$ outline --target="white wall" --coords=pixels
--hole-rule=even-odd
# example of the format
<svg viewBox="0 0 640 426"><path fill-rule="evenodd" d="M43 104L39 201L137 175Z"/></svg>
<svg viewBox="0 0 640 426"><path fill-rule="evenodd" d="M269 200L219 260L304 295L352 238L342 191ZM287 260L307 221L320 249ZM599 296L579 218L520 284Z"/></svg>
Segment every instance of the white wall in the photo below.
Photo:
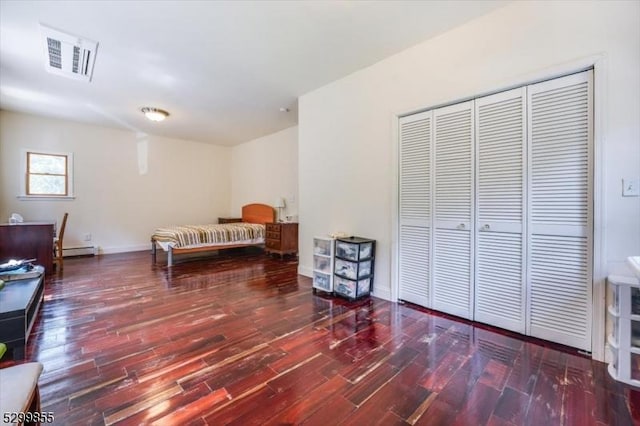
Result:
<svg viewBox="0 0 640 426"><path fill-rule="evenodd" d="M261 203L273 206L277 197L285 197L287 206L281 211L283 215L298 215L298 127L294 126L276 133L233 147L231 157L231 208L230 215L234 217L240 217L242 205L253 203Z"/></svg>
<svg viewBox="0 0 640 426"><path fill-rule="evenodd" d="M98 245L103 253L150 249L149 238L155 227L180 223L210 223L229 212L231 149L202 143L151 136L138 136L132 132L4 111L0 111L0 222L6 222L11 212L18 212L27 220L51 219L60 221L64 212L70 212L63 246L72 247L87 245L83 240L84 233L92 233L91 245ZM34 149L58 152L73 152L74 159L75 200L38 201L17 199L22 177L21 166L23 149ZM141 174L139 168L138 147L141 140L141 147L146 143L148 173Z"/></svg>
<svg viewBox="0 0 640 426"><path fill-rule="evenodd" d="M311 237L334 231L378 239L374 293L382 297L391 297L394 190L396 167L394 115L435 106L551 76L559 70L567 70L567 64L588 63L593 56L600 58L601 72L596 78L596 94L599 111L599 139L603 147L604 222L596 232L603 231L608 270L619 270L626 256L640 253L640 198L621 198L621 177L640 175L640 2L609 2L543 1L539 2L516 2L382 61L370 67L302 96L299 107L300 272L309 276L312 260Z"/></svg>

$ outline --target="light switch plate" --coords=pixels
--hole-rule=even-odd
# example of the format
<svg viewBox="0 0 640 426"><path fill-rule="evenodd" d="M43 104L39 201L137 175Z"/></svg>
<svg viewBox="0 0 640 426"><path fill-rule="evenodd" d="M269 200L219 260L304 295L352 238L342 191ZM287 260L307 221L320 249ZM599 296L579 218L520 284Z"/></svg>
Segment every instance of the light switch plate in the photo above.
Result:
<svg viewBox="0 0 640 426"><path fill-rule="evenodd" d="M640 196L640 178L623 178L622 183L623 181L623 188L622 195L625 197L636 197Z"/></svg>

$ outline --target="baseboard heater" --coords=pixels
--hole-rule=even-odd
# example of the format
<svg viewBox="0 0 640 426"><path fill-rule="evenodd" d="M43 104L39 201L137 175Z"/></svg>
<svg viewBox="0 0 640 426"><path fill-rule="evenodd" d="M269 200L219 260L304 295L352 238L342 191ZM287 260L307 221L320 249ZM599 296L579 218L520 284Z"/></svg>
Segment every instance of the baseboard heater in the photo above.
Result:
<svg viewBox="0 0 640 426"><path fill-rule="evenodd" d="M93 246L84 246L86 247L81 247L63 248L63 257L69 257L90 256L95 256L97 251L97 247Z"/></svg>

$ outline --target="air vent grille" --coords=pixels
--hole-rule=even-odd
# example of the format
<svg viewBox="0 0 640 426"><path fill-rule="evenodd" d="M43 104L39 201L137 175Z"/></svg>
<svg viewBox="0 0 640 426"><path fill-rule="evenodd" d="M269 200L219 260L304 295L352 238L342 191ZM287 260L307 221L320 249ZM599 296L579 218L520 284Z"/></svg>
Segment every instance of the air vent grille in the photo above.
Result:
<svg viewBox="0 0 640 426"><path fill-rule="evenodd" d="M48 72L75 79L90 81L92 77L98 42L93 41L72 35L41 24L46 55L45 62L45 67Z"/></svg>
<svg viewBox="0 0 640 426"><path fill-rule="evenodd" d="M59 40L55 40L47 37L48 50L49 58L49 65L56 68L60 69L62 68L61 47L61 43Z"/></svg>

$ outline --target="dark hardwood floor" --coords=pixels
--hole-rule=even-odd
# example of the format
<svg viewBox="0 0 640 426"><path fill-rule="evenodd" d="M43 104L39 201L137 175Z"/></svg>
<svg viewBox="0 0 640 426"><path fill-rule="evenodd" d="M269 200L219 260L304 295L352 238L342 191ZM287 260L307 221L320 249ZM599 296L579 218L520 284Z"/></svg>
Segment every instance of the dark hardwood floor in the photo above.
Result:
<svg viewBox="0 0 640 426"><path fill-rule="evenodd" d="M604 364L550 346L430 313L422 309L372 298L352 303L312 293L310 279L296 275L296 260L271 258L254 249L223 252L194 259L181 258L170 271L160 261L153 266L150 253L134 253L65 260L65 271L48 279L44 306L27 349L27 358L45 364L40 384L43 411L53 411L56 425L123 424L205 425L240 424L371 425L375 424L464 425L640 425L640 391L611 380Z"/></svg>

